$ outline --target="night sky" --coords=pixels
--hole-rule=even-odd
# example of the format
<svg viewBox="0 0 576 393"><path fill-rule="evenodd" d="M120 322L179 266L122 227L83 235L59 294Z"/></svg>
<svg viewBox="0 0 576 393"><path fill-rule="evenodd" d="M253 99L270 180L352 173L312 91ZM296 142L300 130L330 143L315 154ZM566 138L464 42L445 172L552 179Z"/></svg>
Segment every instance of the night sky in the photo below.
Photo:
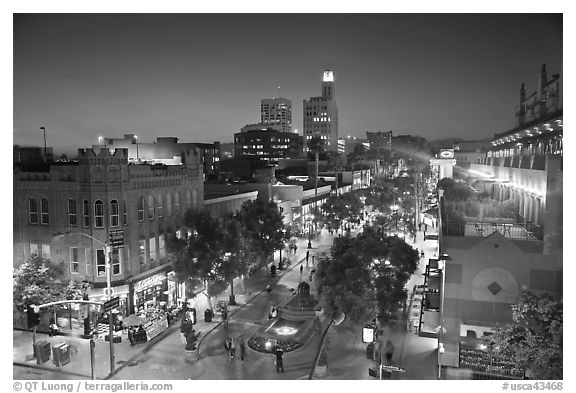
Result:
<svg viewBox="0 0 576 393"><path fill-rule="evenodd" d="M136 133L142 142L154 142L157 136L176 136L183 142L230 142L242 126L260 121L260 99L278 97L278 85L281 96L292 100L294 128L302 132L302 100L320 95L322 70L334 69L339 117L339 134L365 137L365 131L392 130L396 134L420 135L429 140L451 137L481 139L512 128L514 108L518 104L520 86L524 81L528 93L534 92L541 65L546 63L549 74L562 74L562 14L81 14L14 14L14 144L43 145L41 126L46 127L48 146L53 146L58 154L98 144L98 136L120 137L125 133Z"/></svg>

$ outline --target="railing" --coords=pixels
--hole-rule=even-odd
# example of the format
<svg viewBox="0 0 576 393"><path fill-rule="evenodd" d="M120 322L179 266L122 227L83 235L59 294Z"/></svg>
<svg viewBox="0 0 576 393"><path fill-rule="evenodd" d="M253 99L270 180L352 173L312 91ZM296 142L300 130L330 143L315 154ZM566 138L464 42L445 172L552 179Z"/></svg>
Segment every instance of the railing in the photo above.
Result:
<svg viewBox="0 0 576 393"><path fill-rule="evenodd" d="M534 224L506 223L474 222L447 222L447 236L454 236L486 237L496 232L497 232L509 239L526 240L543 240L543 235L542 228Z"/></svg>

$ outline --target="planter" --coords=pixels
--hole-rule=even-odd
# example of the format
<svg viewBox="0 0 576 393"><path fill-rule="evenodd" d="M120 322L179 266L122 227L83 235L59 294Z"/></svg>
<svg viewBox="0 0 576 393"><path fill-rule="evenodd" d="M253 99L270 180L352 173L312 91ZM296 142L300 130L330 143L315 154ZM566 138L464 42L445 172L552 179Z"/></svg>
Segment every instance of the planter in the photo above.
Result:
<svg viewBox="0 0 576 393"><path fill-rule="evenodd" d="M322 378L326 377L327 373L328 365L318 365L315 370L314 375L315 378Z"/></svg>
<svg viewBox="0 0 576 393"><path fill-rule="evenodd" d="M184 357L186 362L191 363L195 362L195 361L199 360L199 355L198 350L184 350Z"/></svg>

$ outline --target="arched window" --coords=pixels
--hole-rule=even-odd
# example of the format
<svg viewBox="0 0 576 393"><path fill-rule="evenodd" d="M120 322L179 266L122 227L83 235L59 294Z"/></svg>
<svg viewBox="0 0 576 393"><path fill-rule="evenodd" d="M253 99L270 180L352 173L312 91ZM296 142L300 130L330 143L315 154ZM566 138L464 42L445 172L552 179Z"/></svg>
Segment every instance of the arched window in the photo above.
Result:
<svg viewBox="0 0 576 393"><path fill-rule="evenodd" d="M174 214L179 214L180 212L180 192L178 191L176 191L174 195Z"/></svg>
<svg viewBox="0 0 576 393"><path fill-rule="evenodd" d="M88 200L83 200L83 223L84 227L90 227L90 217L89 204Z"/></svg>
<svg viewBox="0 0 576 393"><path fill-rule="evenodd" d="M36 199L30 197L29 202L29 223L32 224L38 224L38 211Z"/></svg>
<svg viewBox="0 0 576 393"><path fill-rule="evenodd" d="M104 213L103 202L100 200L96 200L94 203L94 207L95 227L98 228L102 228L104 225Z"/></svg>
<svg viewBox="0 0 576 393"><path fill-rule="evenodd" d="M69 199L68 202L68 218L69 226L72 227L76 227L77 225L77 216L76 201L73 199Z"/></svg>
<svg viewBox="0 0 576 393"><path fill-rule="evenodd" d="M138 220L143 222L144 218L145 200L143 196L141 196L138 201Z"/></svg>
<svg viewBox="0 0 576 393"><path fill-rule="evenodd" d="M164 216L163 195L161 194L160 193L157 197L156 201L157 203L157 216L158 218L162 218Z"/></svg>
<svg viewBox="0 0 576 393"><path fill-rule="evenodd" d="M42 199L41 200L41 224L49 224L49 213L48 200L44 198Z"/></svg>
<svg viewBox="0 0 576 393"><path fill-rule="evenodd" d="M153 195L149 195L148 198L148 219L152 220L154 217L154 212L155 206L154 201L154 197Z"/></svg>
<svg viewBox="0 0 576 393"><path fill-rule="evenodd" d="M171 216L172 214L172 197L171 193L167 193L166 196L166 214L167 216Z"/></svg>
<svg viewBox="0 0 576 393"><path fill-rule="evenodd" d="M115 227L119 226L119 205L117 200L113 199L110 203L110 225L111 227Z"/></svg>

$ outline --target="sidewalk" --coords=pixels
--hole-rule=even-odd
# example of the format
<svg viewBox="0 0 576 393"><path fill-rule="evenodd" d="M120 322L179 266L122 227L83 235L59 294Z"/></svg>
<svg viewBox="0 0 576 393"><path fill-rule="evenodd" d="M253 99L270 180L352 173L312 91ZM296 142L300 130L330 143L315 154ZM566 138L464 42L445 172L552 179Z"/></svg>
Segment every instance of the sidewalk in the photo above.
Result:
<svg viewBox="0 0 576 393"><path fill-rule="evenodd" d="M62 379L77 378L91 379L91 366L89 340L70 336L62 336L50 337L46 334L36 333L36 342L46 340L52 345L63 343L69 344L71 349L71 362L63 367L57 367L53 364L52 359L42 365L37 365L33 357L32 332L13 330L13 364L28 367L60 373ZM304 262L308 243L307 239L300 239L297 243L297 253L289 255L282 254L291 260L291 265L282 270L278 270L275 278L271 277L269 268L262 269L243 280L237 279L234 284L234 292L237 305L230 305L230 319L240 309L265 290L269 283L272 288L285 273L297 267L300 262ZM122 336L122 342L114 344L115 369L116 373L126 367L130 367L136 365L134 361L151 348L172 334L179 334L180 323L175 323L151 341L131 347L126 335ZM110 373L110 343L101 339L95 339L94 374L96 379L106 379ZM222 322L221 314L214 315L212 322L204 322L204 309L198 309L195 330L201 332L198 347L200 347L205 336ZM323 235L312 241L313 247L310 251L310 263L315 250L320 246L325 246L331 244L331 238L327 235ZM217 298L212 299L214 304L218 299L228 299L229 289ZM278 263L278 256L274 262Z"/></svg>

